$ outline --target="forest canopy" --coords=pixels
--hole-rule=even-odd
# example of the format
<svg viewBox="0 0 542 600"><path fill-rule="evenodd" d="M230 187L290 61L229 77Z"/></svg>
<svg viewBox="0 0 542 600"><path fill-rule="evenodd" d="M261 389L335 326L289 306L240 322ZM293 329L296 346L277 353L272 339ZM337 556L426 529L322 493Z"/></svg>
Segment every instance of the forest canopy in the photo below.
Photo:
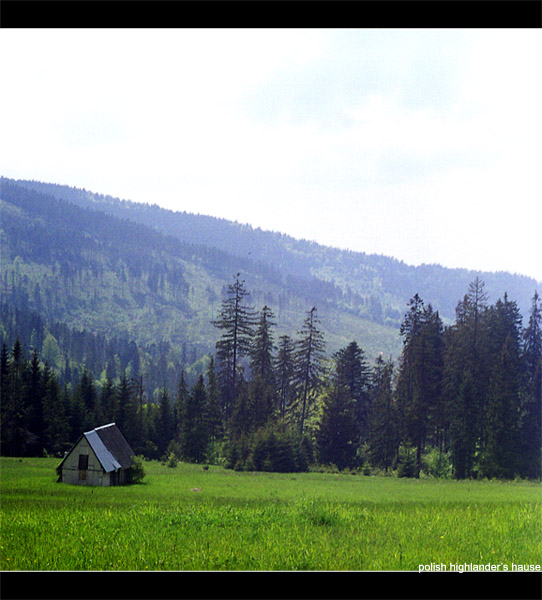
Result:
<svg viewBox="0 0 542 600"><path fill-rule="evenodd" d="M389 257L345 251L219 219L141 205L71 187L1 178L0 340L2 344L1 454L14 456L61 455L82 432L115 420L137 453L174 464L179 460L222 464L237 469L276 470L341 469L406 476L473 477L540 477L540 285L530 278L506 273L480 273L431 265L410 266Z"/></svg>
<svg viewBox="0 0 542 600"><path fill-rule="evenodd" d="M21 334L9 349L4 342L1 357L2 427L1 454L15 456L51 454L60 456L83 431L115 421L137 453L148 458L222 464L233 469L284 471L330 468L412 477L499 478L541 478L542 350L542 310L539 294L534 294L528 320L524 327L518 305L506 295L490 306L482 279L476 278L456 306L456 321L445 326L438 313L417 294L411 298L401 323L402 352L398 358L379 356L371 365L361 345L354 340L329 356L316 306L304 312L296 334L276 336L276 316L267 305L258 310L249 303L250 295L239 275L229 287L213 324L218 333L214 351L190 384L181 370L173 393L164 384L156 394L148 395L143 377L137 372L137 348L126 343L98 343L93 349L101 358L93 363L96 373L85 367L70 380L60 366L57 339L51 332L41 331L41 351L24 346L19 339L38 341L36 318L3 310ZM113 355L118 358L120 370L107 371ZM87 358L92 358L92 347L87 347Z"/></svg>

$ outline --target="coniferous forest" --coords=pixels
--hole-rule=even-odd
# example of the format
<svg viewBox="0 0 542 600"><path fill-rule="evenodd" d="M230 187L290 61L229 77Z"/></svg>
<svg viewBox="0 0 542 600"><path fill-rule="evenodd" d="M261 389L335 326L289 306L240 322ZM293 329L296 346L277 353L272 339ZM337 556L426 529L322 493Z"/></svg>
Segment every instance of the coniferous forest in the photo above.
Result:
<svg viewBox="0 0 542 600"><path fill-rule="evenodd" d="M255 309L246 282L237 275L229 286L212 322L216 335L215 351L206 356L202 370L189 382L181 365L169 365L169 371L181 370L172 390L166 383L167 364L152 367L163 376L162 386L152 391L138 369L138 348L131 342L71 330L59 324L49 331L36 313L2 306L2 324L14 341L10 346L3 344L1 356L1 454L11 456L62 455L82 432L114 420L137 454L173 465L178 461L222 464L231 469L291 472L316 468L360 471L364 474L387 474L401 477L510 478L540 478L542 461L542 305L535 291L525 325L516 302L506 295L490 305L483 280L475 278L455 307L455 320L446 326L437 311L417 294L410 299L400 325L402 349L397 359L381 355L370 363L361 341L353 340L337 351L328 354L321 320L316 305L300 315L297 332L277 336L277 317L268 305ZM60 361L59 340L81 354L83 368L73 371Z"/></svg>
<svg viewBox="0 0 542 600"><path fill-rule="evenodd" d="M136 204L65 186L0 178L1 245L0 280L1 402L1 454L12 456L62 455L84 431L115 421L136 453L150 459L217 464L240 470L299 471L316 468L409 477L500 478L541 478L542 321L539 283L529 278L505 273L479 273L430 265L412 267L388 257L339 250L218 219Z"/></svg>

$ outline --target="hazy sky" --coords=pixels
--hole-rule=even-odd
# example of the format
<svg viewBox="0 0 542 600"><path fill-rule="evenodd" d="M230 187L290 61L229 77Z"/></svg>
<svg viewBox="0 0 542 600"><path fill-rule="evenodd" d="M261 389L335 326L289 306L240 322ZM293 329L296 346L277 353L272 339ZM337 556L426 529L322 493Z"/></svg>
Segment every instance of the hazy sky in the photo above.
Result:
<svg viewBox="0 0 542 600"><path fill-rule="evenodd" d="M230 219L343 248L393 256L413 265L426 262L480 270L507 270L542 279L542 118L541 37L539 29L248 29L0 29L0 175L72 185L121 198Z"/></svg>

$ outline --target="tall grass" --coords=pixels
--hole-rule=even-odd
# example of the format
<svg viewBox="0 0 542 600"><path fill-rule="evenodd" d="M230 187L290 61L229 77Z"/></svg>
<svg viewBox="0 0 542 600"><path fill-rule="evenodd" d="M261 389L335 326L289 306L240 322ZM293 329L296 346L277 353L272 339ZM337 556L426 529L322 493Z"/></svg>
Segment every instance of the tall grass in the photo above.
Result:
<svg viewBox="0 0 542 600"><path fill-rule="evenodd" d="M525 482L496 482L413 480L315 473L285 474L234 472L211 466L206 472L201 466L181 464L175 470L154 462L144 464L148 475L143 484L112 488L90 488L55 483L55 459L5 459L0 459L1 497L0 568L9 570L417 570L419 564L444 563L540 564L542 555L542 486Z"/></svg>

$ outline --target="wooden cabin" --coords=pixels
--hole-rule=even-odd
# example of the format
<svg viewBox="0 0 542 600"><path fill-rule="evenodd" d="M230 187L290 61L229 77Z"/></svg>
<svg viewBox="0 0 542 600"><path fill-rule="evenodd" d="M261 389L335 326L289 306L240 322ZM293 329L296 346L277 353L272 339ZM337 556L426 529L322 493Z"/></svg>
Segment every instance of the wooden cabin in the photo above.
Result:
<svg viewBox="0 0 542 600"><path fill-rule="evenodd" d="M134 453L115 423L111 423L82 434L57 467L58 481L77 485L106 486L120 485L129 483L129 471Z"/></svg>

